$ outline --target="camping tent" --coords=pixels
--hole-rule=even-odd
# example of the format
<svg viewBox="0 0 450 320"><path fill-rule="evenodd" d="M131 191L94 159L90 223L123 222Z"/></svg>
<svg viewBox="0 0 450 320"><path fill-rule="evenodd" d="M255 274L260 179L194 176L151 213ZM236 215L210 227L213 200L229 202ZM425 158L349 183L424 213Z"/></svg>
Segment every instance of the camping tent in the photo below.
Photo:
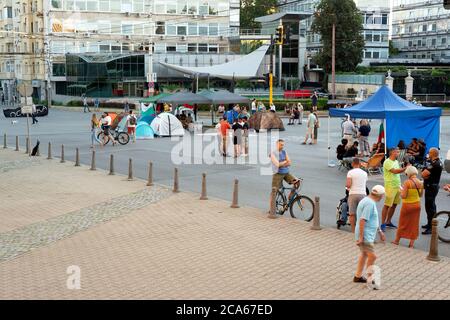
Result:
<svg viewBox="0 0 450 320"><path fill-rule="evenodd" d="M147 97L141 100L138 101L141 103L156 103L156 101L162 98L166 97L170 95L169 93L163 93L163 92L156 95Z"/></svg>
<svg viewBox="0 0 450 320"><path fill-rule="evenodd" d="M209 90L203 90L198 93L198 94L203 96L211 100L211 103L216 104L233 104L237 103L246 104L250 103L250 99L246 98L234 93L224 90L219 90L215 91Z"/></svg>
<svg viewBox="0 0 450 320"><path fill-rule="evenodd" d="M181 105L185 103L196 104L210 104L211 100L201 95L196 94L191 92L179 92L162 98L157 101L159 103L168 103L177 104Z"/></svg>
<svg viewBox="0 0 450 320"><path fill-rule="evenodd" d="M147 106L145 103L141 103L140 106L140 118L137 120L141 122L145 122L148 124L150 124L156 116L155 108L153 103L149 103Z"/></svg>
<svg viewBox="0 0 450 320"><path fill-rule="evenodd" d="M439 147L440 119L442 112L441 108L418 106L401 98L397 95L387 86L383 86L372 96L366 100L352 107L344 109L330 108L330 116L335 117L345 117L347 113L350 117L360 119L384 119L385 123L385 144L388 148L396 146L400 139L408 142L415 137L424 139L428 148L433 147Z"/></svg>
<svg viewBox="0 0 450 320"><path fill-rule="evenodd" d="M146 122L145 121L141 121L137 123L136 130L136 139L153 139L154 137L154 132L150 125Z"/></svg>
<svg viewBox="0 0 450 320"><path fill-rule="evenodd" d="M173 114L165 112L157 115L150 125L154 133L159 136L183 136L185 132L183 127L181 123Z"/></svg>

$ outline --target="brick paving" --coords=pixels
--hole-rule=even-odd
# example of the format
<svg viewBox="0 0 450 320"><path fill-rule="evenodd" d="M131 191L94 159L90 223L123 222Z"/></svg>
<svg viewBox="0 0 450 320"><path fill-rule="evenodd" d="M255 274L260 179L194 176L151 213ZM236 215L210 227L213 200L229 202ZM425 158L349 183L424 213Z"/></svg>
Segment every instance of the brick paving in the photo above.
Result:
<svg viewBox="0 0 450 320"><path fill-rule="evenodd" d="M355 246L352 234L328 228L317 231L310 230L310 224L292 219L271 220L254 208L231 209L228 202L212 199L200 202L199 195L185 192L169 196L166 189L158 187L146 188L143 181L128 182L122 177L109 177L103 172L89 172L65 166L65 171L70 171L74 181L86 174L95 175L98 183L119 179L125 190L135 184L140 190L126 190L130 194L143 194L161 189L163 199L133 207L123 206L129 214L117 215L111 220L99 222L74 232L60 240L52 241L0 262L0 299L382 299L450 299L450 259L444 258L439 263L427 262L425 252L386 244L375 244L379 257L378 264L382 270L382 290L372 292L363 285L351 283L359 249ZM67 290L67 266L78 265L81 270L81 290ZM89 210L95 216L97 204L81 203L79 210ZM3 181L5 172L1 174L0 185L6 196L10 194ZM62 219L74 210L62 210L54 219ZM32 228L33 222L14 229L14 231ZM30 195L38 209L41 197ZM18 177L28 168L13 170ZM53 195L59 188L50 188L46 191ZM12 232L10 231L0 231L0 237ZM54 184L60 183L57 177L52 177ZM0 150L0 161L6 152ZM65 165L53 163L54 168ZM30 187L39 182L31 180ZM33 223L47 223L49 219Z"/></svg>

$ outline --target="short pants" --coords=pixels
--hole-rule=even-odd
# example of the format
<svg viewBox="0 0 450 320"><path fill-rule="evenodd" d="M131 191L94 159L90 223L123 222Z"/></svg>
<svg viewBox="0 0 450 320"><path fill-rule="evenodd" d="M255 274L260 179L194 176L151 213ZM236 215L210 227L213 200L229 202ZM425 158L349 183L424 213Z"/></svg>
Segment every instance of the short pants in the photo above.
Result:
<svg viewBox="0 0 450 320"><path fill-rule="evenodd" d="M349 211L349 215L356 215L356 213L357 207L359 203L366 195L356 194L351 194L348 199Z"/></svg>
<svg viewBox="0 0 450 320"><path fill-rule="evenodd" d="M136 130L136 127L127 127L127 130L128 134L135 134Z"/></svg>
<svg viewBox="0 0 450 320"><path fill-rule="evenodd" d="M396 205L400 204L400 190L397 188L391 188L387 187L389 188L385 188L385 200L384 205L388 207L392 207L394 204Z"/></svg>
<svg viewBox="0 0 450 320"><path fill-rule="evenodd" d="M358 245L362 253L367 252L374 253L375 251L374 243L368 242L363 242L363 243Z"/></svg>
<svg viewBox="0 0 450 320"><path fill-rule="evenodd" d="M289 173L285 174L277 173L273 175L272 182L272 188L274 188L279 189L281 186L283 180L287 182L288 184L292 184L293 182L297 180L297 178Z"/></svg>

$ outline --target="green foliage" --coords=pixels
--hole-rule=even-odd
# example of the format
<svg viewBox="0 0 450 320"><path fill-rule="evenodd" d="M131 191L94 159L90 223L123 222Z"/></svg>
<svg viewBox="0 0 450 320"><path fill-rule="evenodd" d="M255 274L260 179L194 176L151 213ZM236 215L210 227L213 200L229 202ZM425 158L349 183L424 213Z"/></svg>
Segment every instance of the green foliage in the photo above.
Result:
<svg viewBox="0 0 450 320"><path fill-rule="evenodd" d="M327 73L331 73L332 49L332 28L334 22L336 26L336 71L347 72L355 70L358 64L362 62L363 51L365 44L362 34L363 28L363 22L361 13L357 8L353 0L321 0L317 7L317 12L311 30L315 33L320 35L323 46L323 50L314 57L318 64L324 67Z"/></svg>
<svg viewBox="0 0 450 320"><path fill-rule="evenodd" d="M431 76L436 77L443 77L447 76L447 73L445 71L438 69L432 69L431 74Z"/></svg>
<svg viewBox="0 0 450 320"><path fill-rule="evenodd" d="M390 56L395 56L399 54L399 49L394 47L392 40L389 40L389 56L392 57Z"/></svg>
<svg viewBox="0 0 450 320"><path fill-rule="evenodd" d="M241 0L240 19L240 29L255 29L260 28L260 23L253 20L256 19L255 18L269 14L275 12L275 5L277 4L277 0Z"/></svg>

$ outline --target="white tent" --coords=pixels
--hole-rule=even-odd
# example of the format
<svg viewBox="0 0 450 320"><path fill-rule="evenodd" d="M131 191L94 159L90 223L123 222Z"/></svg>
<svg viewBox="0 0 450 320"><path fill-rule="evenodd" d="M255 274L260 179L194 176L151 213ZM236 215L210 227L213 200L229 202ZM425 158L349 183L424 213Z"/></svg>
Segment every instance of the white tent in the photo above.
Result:
<svg viewBox="0 0 450 320"><path fill-rule="evenodd" d="M150 125L156 135L161 136L184 136L185 131L181 123L173 114L169 113L161 113L152 121Z"/></svg>
<svg viewBox="0 0 450 320"><path fill-rule="evenodd" d="M249 54L243 57L224 64L216 65L205 67L186 67L159 62L160 64L165 66L168 68L187 74L194 75L198 77L214 77L229 80L249 79L257 76L257 73L269 47L269 45L262 45L261 47Z"/></svg>

